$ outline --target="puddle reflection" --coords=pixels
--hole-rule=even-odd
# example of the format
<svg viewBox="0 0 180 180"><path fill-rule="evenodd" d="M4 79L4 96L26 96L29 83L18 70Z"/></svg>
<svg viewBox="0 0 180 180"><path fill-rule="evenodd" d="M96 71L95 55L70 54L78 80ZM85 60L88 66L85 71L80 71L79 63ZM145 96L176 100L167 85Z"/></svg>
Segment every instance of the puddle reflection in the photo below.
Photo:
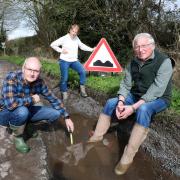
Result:
<svg viewBox="0 0 180 180"><path fill-rule="evenodd" d="M77 144L66 147L66 151L67 150L62 156L62 157L59 159L63 162L67 164L71 164L72 165L77 166L80 160L85 158L87 154L87 152L93 148L94 146L92 144L86 145L88 146L83 146L83 143L79 143Z"/></svg>

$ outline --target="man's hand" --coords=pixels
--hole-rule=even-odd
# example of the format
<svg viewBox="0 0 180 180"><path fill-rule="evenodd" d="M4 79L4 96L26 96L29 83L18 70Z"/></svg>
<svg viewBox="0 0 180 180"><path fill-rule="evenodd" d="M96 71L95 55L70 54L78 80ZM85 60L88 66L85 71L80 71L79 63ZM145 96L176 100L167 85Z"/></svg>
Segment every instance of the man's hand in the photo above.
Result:
<svg viewBox="0 0 180 180"><path fill-rule="evenodd" d="M69 119L65 119L66 126L68 130L69 131L73 132L74 130L74 124L70 118Z"/></svg>
<svg viewBox="0 0 180 180"><path fill-rule="evenodd" d="M40 96L36 94L34 95L32 95L33 102L36 103L40 102Z"/></svg>
<svg viewBox="0 0 180 180"><path fill-rule="evenodd" d="M126 107L125 105L123 111L120 112L117 117L119 118L117 119L123 120L121 119L125 119L134 113L134 107L133 109L132 105L127 105Z"/></svg>
<svg viewBox="0 0 180 180"><path fill-rule="evenodd" d="M116 107L116 115L118 119L120 118L121 114L124 109L124 105L123 101L119 101Z"/></svg>

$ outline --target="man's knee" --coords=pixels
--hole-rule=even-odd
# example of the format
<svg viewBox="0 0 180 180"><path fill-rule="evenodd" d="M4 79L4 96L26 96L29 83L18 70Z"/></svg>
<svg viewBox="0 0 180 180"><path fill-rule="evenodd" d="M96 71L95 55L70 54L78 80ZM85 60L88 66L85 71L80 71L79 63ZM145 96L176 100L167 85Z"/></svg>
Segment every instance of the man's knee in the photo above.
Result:
<svg viewBox="0 0 180 180"><path fill-rule="evenodd" d="M22 119L27 120L27 119L29 115L29 111L27 107L23 106L20 107L19 106L16 110L16 113L17 117Z"/></svg>
<svg viewBox="0 0 180 180"><path fill-rule="evenodd" d="M27 107L23 106L16 108L13 113L14 118L13 116L11 120L10 119L10 124L17 125L21 125L25 123L28 119L29 115L29 111Z"/></svg>
<svg viewBox="0 0 180 180"><path fill-rule="evenodd" d="M111 98L109 99L108 99L105 106L110 109L113 109L113 111L116 107L118 100L118 98Z"/></svg>
<svg viewBox="0 0 180 180"><path fill-rule="evenodd" d="M52 109L51 116L49 120L49 122L53 123L53 122L58 120L62 114L61 111L54 109Z"/></svg>
<svg viewBox="0 0 180 180"><path fill-rule="evenodd" d="M147 113L149 109L146 105L147 104L142 104L138 109L139 112L143 113Z"/></svg>
<svg viewBox="0 0 180 180"><path fill-rule="evenodd" d="M103 113L107 115L112 116L112 114L116 107L118 100L118 98L110 98L112 99L108 99L103 109Z"/></svg>
<svg viewBox="0 0 180 180"><path fill-rule="evenodd" d="M137 123L146 128L148 128L150 126L152 115L152 113L148 107L149 106L147 106L144 104L140 106L137 112L136 119L137 117L136 122Z"/></svg>

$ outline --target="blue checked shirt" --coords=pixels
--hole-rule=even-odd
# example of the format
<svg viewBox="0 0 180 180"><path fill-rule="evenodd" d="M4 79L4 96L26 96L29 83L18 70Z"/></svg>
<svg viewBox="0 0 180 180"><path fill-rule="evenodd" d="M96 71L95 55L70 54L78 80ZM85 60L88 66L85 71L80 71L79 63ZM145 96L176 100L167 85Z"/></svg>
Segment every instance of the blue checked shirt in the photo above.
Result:
<svg viewBox="0 0 180 180"><path fill-rule="evenodd" d="M33 102L32 95L36 94L44 96L44 98L48 100L53 107L55 109L60 110L64 110L64 117L70 116L69 115L65 110L65 109L61 107L62 103L62 101L55 96L48 88L44 81L40 78L36 80L37 81L31 83L27 83L23 77L23 75L22 71L17 71L15 72L9 72L6 77L3 83L2 90L1 95L2 93L2 97L0 100L0 110L6 109L10 110L14 110L16 108L20 106L24 106L29 107L33 105Z"/></svg>

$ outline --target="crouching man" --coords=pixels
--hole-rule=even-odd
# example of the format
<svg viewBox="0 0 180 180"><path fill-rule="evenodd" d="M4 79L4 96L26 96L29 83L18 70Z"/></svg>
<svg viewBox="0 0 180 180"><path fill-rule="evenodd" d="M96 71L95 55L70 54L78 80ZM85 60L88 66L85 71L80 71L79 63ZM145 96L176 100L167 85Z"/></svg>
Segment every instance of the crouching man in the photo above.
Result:
<svg viewBox="0 0 180 180"><path fill-rule="evenodd" d="M25 61L22 67L22 70L8 73L3 83L1 94L0 105L0 125L7 126L13 131L14 137L14 143L17 151L23 153L27 153L30 149L24 140L23 135L25 127L28 122L35 122L43 120L47 120L50 124L57 120L62 116L65 118L65 122L68 130L74 131L74 125L65 109L61 100L54 96L54 95L48 88L44 81L40 77L41 63L37 57L28 57ZM52 107L44 106L37 106L39 105L33 106L40 101L40 94L49 101Z"/></svg>
<svg viewBox="0 0 180 180"><path fill-rule="evenodd" d="M151 122L152 116L164 110L168 107L170 103L171 93L171 79L173 70L172 65L171 59L164 54L155 49L155 43L153 38L150 34L146 33L141 33L136 35L132 43L135 56L134 57L127 67L125 71L125 77L121 83L120 88L118 92L118 97L110 99L106 103L102 112L99 117L99 119L95 131L93 135L89 140L90 143L101 141L103 138L103 136L107 131L110 125L111 118L115 111L118 122L125 119L134 113L136 115L135 119L135 123L132 130L128 143L125 147L124 152L119 162L115 168L115 172L118 176L124 174L132 163L134 157L140 146L146 138L148 133L150 124Z"/></svg>

